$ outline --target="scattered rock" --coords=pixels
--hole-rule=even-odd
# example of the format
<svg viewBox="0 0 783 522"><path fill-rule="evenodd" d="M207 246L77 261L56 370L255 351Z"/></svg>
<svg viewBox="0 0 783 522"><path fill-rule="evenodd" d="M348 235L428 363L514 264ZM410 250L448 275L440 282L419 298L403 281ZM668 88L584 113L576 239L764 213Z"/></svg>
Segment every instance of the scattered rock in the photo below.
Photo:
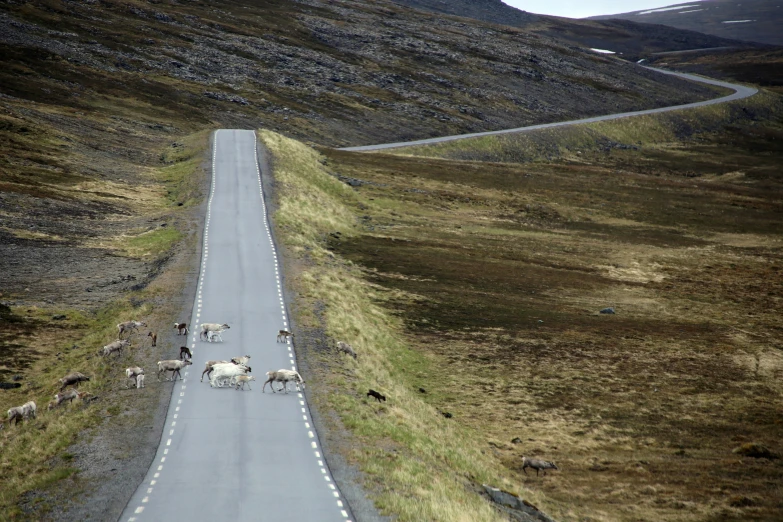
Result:
<svg viewBox="0 0 783 522"><path fill-rule="evenodd" d="M0 389L11 389L20 388L22 384L18 383L12 383L0 382Z"/></svg>
<svg viewBox="0 0 783 522"><path fill-rule="evenodd" d="M750 498L745 496L737 495L738 496L733 496L728 500L728 504L732 507L749 507L754 505L756 503Z"/></svg>
<svg viewBox="0 0 783 522"><path fill-rule="evenodd" d="M608 307L608 308L601 309L599 313L604 314L614 314L616 313L613 307Z"/></svg>
<svg viewBox="0 0 783 522"><path fill-rule="evenodd" d="M779 455L762 445L757 443L746 443L732 450L732 453L753 458L758 458L775 459L779 458Z"/></svg>
<svg viewBox="0 0 783 522"><path fill-rule="evenodd" d="M515 519L524 522L533 522L537 521L544 522L555 522L552 518L545 514L534 505L514 494L485 484L484 483L483 488L493 502L505 508L512 510L517 513L510 513Z"/></svg>
<svg viewBox="0 0 783 522"><path fill-rule="evenodd" d="M523 443L522 442L521 438L517 437L516 437L510 441L512 442L510 443L517 444Z"/></svg>
<svg viewBox="0 0 783 522"><path fill-rule="evenodd" d="M63 314L58 314L53 316L52 315L52 320L63 320L67 319L67 316Z"/></svg>
<svg viewBox="0 0 783 522"><path fill-rule="evenodd" d="M449 412L441 412L442 415L446 418L451 418L454 416Z"/></svg>
<svg viewBox="0 0 783 522"><path fill-rule="evenodd" d="M425 394L423 393L427 393L425 389L420 387L419 389L418 387L418 390L419 392Z"/></svg>

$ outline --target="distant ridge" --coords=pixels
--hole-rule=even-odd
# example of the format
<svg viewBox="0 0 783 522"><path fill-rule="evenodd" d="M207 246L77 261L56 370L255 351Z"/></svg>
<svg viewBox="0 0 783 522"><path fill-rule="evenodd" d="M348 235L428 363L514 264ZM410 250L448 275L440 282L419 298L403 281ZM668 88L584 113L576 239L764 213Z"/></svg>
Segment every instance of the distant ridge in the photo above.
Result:
<svg viewBox="0 0 783 522"><path fill-rule="evenodd" d="M597 48L610 50L622 55L625 59L635 60L651 53L715 47L741 47L753 44L677 28L621 19L604 20L576 19L535 14L520 10L496 0L391 0L398 4L422 10L520 28L525 32L554 38L567 45L574 45L584 48Z"/></svg>
<svg viewBox="0 0 783 522"><path fill-rule="evenodd" d="M599 21L614 19L621 19L650 24L659 24L681 29L690 30L721 37L766 44L783 45L783 2L768 0L706 0L693 2L675 3L667 7L592 17L588 19Z"/></svg>

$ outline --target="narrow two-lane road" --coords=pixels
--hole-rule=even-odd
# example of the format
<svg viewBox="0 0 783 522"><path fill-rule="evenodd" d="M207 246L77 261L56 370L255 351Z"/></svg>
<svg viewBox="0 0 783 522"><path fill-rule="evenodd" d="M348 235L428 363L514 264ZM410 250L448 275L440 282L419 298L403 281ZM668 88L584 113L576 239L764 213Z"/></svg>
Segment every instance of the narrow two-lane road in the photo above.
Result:
<svg viewBox="0 0 783 522"><path fill-rule="evenodd" d="M338 150L365 152L396 148L433 144L469 138L515 133L519 133L564 126L605 121L635 116L699 107L742 99L756 94L758 90L754 88L690 74L671 71L649 67L644 68L660 73L679 77L684 79L731 89L735 91L733 94L714 99L686 104L639 111L620 113L593 117L577 120L549 123L509 129L457 135L401 142L342 148Z"/></svg>
<svg viewBox="0 0 783 522"><path fill-rule="evenodd" d="M120 521L244 521L346 522L352 517L324 461L305 399L301 393L261 393L266 371L296 368L291 344L276 343L276 332L288 325L276 252L269 230L258 169L256 136L253 131L221 130L214 134L212 189L208 205L200 277L191 325L207 322L229 323L230 329L222 333L223 343L200 342L197 328L192 328L186 342L194 351L193 365L186 367L184 382L158 384L152 368L147 368L147 386L174 386L161 444L151 468L121 516ZM252 391L236 391L231 388L214 389L198 380L207 360L223 359L250 354L252 374L256 376Z"/></svg>

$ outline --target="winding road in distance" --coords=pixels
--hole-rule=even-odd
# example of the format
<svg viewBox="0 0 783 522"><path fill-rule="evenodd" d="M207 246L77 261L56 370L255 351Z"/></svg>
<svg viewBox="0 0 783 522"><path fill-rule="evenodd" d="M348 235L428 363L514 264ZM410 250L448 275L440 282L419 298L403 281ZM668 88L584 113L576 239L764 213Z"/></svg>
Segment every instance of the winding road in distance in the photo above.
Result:
<svg viewBox="0 0 783 522"><path fill-rule="evenodd" d="M470 138L515 133L527 132L535 130L618 119L635 116L699 107L742 99L755 95L759 91L754 88L690 74L671 71L643 66L639 67L665 74L671 75L698 82L732 89L736 92L730 95L710 100L680 105L646 110L613 114L582 119L535 125L510 129L457 135L403 142L341 148L337 150L364 152L421 145L425 145Z"/></svg>
<svg viewBox="0 0 783 522"><path fill-rule="evenodd" d="M212 322L231 325L222 335L224 342L203 343L195 326L184 340L193 351L193 365L181 370L186 379L175 383L160 445L149 471L124 510L120 521L254 522L258 521L347 522L352 516L327 467L302 393L261 393L266 371L297 368L291 344L276 343L277 330L288 326L276 250L270 234L257 159L257 139L254 131L220 130L214 133L212 184L206 215L203 250L197 295L189 325ZM231 358L250 354L250 365L256 378L252 391L236 391L232 388L214 388L199 379L207 360ZM154 375L156 369L147 369L147 386L159 386Z"/></svg>

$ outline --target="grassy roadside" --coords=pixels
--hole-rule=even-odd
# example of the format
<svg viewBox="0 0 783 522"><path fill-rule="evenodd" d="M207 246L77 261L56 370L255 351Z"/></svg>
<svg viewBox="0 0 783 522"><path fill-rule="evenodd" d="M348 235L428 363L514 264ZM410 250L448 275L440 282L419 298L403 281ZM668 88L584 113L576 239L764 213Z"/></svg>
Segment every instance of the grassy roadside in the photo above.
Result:
<svg viewBox="0 0 783 522"><path fill-rule="evenodd" d="M329 339L350 342L360 355L357 361L343 360L327 349L310 361L310 366L319 368L311 378L311 391L319 406L337 413L343 426L349 429L355 442L345 457L365 474L368 491L382 513L398 515L400 521L443 520L457 521L503 520L487 501L475 493L476 486L487 483L510 490L515 488L492 455L480 449L475 433L445 418L434 408L419 398L418 388L427 385L429 375L437 371L426 356L408 346L402 334L402 322L383 307L383 302L416 300L417 296L403 292L389 292L366 281L361 269L328 250L326 240L328 234L338 234L347 239L360 232L354 215L363 205L351 189L327 174L319 155L302 144L262 130L259 137L272 154L280 207L275 216L277 231L299 269L288 273L288 280L297 294L297 324L304 328L324 328ZM365 395L368 388L380 390L389 398L383 405L368 401ZM526 494L525 499L536 501L535 495ZM318 316L312 310L323 310Z"/></svg>
<svg viewBox="0 0 783 522"><path fill-rule="evenodd" d="M774 520L780 513L781 459L742 456L743 446L757 443L780 455L780 377L783 373L777 312L781 300L780 174L781 100L768 93L743 106L706 108L703 121L697 113L638 123L623 121L561 134L525 135L531 153L515 159L513 143L498 149L464 147L458 159L321 150L322 155L266 132L261 137L272 152L279 191L278 234L291 250L294 269L285 268L298 301L297 328L352 343L360 355L357 363L323 347L310 353L312 393L321 409L338 413L337 427L353 434L343 453L364 472L368 490L379 508L407 519L459 520L446 506L490 507L472 487L487 481L519 493L559 520ZM519 466L522 454L557 461L562 471L544 477L526 476ZM379 390L391 399L383 405L366 400L367 387ZM335 175L359 181L353 189L338 181ZM598 314L606 306L615 306L617 315ZM433 479L423 484L416 465ZM454 413L447 422L437 411ZM393 500L391 490L408 494Z"/></svg>
<svg viewBox="0 0 783 522"><path fill-rule="evenodd" d="M196 235L189 224L191 208L200 198L202 176L198 172L208 144L208 133L204 132L185 137L162 151L166 166L143 169L143 182L136 186L137 212L128 223L162 222L167 225L119 240L108 238L84 241L84 248L103 255L109 253L145 263L145 273L115 292L111 300L96 307L78 307L59 304L57 299L31 303L31 296L6 293L0 297L15 304L1 308L4 331L0 336L0 379L8 382L19 378L21 388L0 391L0 411L34 400L38 408L37 419L15 426L5 426L0 433L0 473L4 480L0 491L0 520L40 520L52 517L89 488L92 479L80 479L79 450L70 449L76 444L106 438L106 432L118 429L124 432L142 429L148 432L156 410L158 391L153 387L136 394L125 393L123 367L137 364L151 369L150 363L174 348L166 335L160 335L157 348L151 347L147 331L168 332L171 318L180 312L179 295L188 275L186 256L171 255L183 246L192 246ZM79 371L92 378L79 388L89 393L96 401L78 401L47 412L47 405L59 388L58 379L73 371ZM108 361L96 355L99 349L117 337L116 323L133 318L149 324L132 337L131 347L119 359ZM118 438L109 437L105 459L129 459L130 446L117 447Z"/></svg>

